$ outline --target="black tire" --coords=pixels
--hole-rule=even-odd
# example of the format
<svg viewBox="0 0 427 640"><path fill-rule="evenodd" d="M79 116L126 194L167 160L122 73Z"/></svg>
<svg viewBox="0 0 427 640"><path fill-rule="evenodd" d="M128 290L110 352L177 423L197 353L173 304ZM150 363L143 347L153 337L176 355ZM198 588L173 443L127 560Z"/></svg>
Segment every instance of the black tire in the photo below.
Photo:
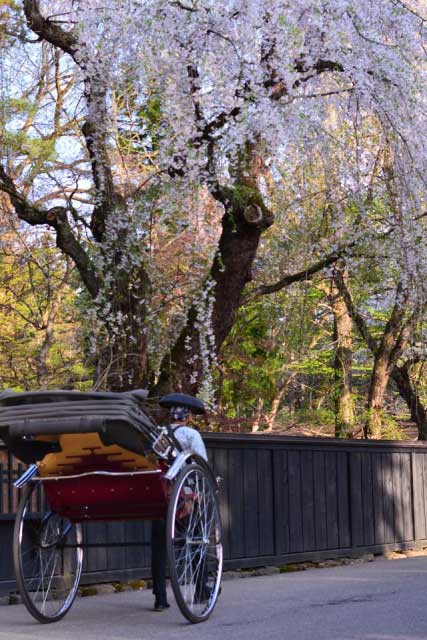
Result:
<svg viewBox="0 0 427 640"><path fill-rule="evenodd" d="M17 512L14 529L13 544L13 555L16 578L20 594L25 605L32 616L42 623L50 623L60 620L71 607L78 591L83 559L82 538L82 529L80 524L73 524L68 519L44 508L45 502L42 485L39 489L41 493L37 495L36 483L25 486ZM37 513L33 513L31 509L38 501Z"/></svg>
<svg viewBox="0 0 427 640"><path fill-rule="evenodd" d="M192 463L182 470L175 481L172 491L168 510L167 525L167 549L171 582L176 601L183 615L193 624L206 620L214 609L219 594L223 561L221 524L215 485L210 474L198 464Z"/></svg>

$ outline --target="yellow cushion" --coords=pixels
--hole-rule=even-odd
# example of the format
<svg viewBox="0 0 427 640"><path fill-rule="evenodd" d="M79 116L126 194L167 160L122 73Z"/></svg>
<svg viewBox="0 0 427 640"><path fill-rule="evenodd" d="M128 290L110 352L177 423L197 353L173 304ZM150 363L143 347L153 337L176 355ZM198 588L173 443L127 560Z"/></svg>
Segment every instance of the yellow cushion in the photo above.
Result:
<svg viewBox="0 0 427 640"><path fill-rule="evenodd" d="M90 470L125 471L132 471L151 470L157 468L157 461L154 455L147 457L129 451L117 445L106 446L102 444L98 433L86 433L82 434L65 434L48 437L50 441L58 441L61 447L61 451L57 453L49 453L38 464L41 477L61 475L68 475L81 472L90 465ZM47 439L41 436L40 440Z"/></svg>

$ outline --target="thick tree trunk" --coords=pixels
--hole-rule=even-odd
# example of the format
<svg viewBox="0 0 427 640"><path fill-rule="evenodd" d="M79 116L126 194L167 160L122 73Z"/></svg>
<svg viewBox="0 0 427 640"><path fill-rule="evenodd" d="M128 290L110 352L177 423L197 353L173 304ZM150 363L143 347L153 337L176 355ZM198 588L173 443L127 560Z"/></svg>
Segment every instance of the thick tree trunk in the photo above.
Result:
<svg viewBox="0 0 427 640"><path fill-rule="evenodd" d="M381 438L382 422L382 415L385 393L388 385L390 374L390 361L387 353L382 353L375 360L373 372L371 377L370 384L367 407L367 416L364 429L364 433L365 437L377 438Z"/></svg>
<svg viewBox="0 0 427 640"><path fill-rule="evenodd" d="M216 357L222 344L233 326L237 312L240 306L242 293L246 284L251 280L251 270L262 233L273 221L268 211L264 215L260 209L259 219L248 221L246 214L247 204L228 203L224 206L226 210L222 220L222 232L218 250L207 283L207 287L211 286L212 308L210 313L208 299L192 306L188 314L186 324L170 354L162 364L160 377L155 389L157 394L161 394L172 388L195 394L200 387L201 380L212 359Z"/></svg>
<svg viewBox="0 0 427 640"><path fill-rule="evenodd" d="M70 264L68 264L66 271L62 280L58 286L55 295L48 310L44 321L45 329L44 337L36 360L37 376L38 387L42 389L47 387L49 383L49 372L48 361L49 353L55 341L55 325L63 296L65 287L68 282L70 271Z"/></svg>
<svg viewBox="0 0 427 640"><path fill-rule="evenodd" d="M278 387L272 401L271 408L266 416L265 421L267 426L265 431L272 431L275 423L280 406L285 395L288 389L289 384L291 380L295 377L294 373L286 382Z"/></svg>
<svg viewBox="0 0 427 640"><path fill-rule="evenodd" d="M295 371L295 373L290 381L288 387L288 405L289 415L294 418L297 408L301 408L298 396L297 389L297 383L298 375ZM295 357L292 351L289 357L291 362L295 362Z"/></svg>
<svg viewBox="0 0 427 640"><path fill-rule="evenodd" d="M264 400L260 397L257 402L257 406L255 411L255 415L252 423L251 430L252 433L255 433L259 431L263 412Z"/></svg>
<svg viewBox="0 0 427 640"><path fill-rule="evenodd" d="M99 348L97 355L96 372L96 379L94 385L95 390L105 389L118 392L147 387L147 347L145 335L138 335L131 344L124 337L116 339L111 343ZM123 327L129 326L125 320Z"/></svg>
<svg viewBox="0 0 427 640"><path fill-rule="evenodd" d="M102 327L97 346L97 388L123 390L144 385L147 372L147 339L144 326L146 311L144 303L139 301L146 299L148 280L143 267L134 269L122 260L128 250L125 235L130 232L123 223L115 236L114 230L116 218L126 212L126 204L122 196L115 187L109 149L107 84L102 74L94 74L83 54L78 56L79 44L77 31L73 29L64 31L58 22L45 18L37 0L24 0L23 6L28 25L40 38L68 54L73 58L82 73L87 108L85 121L80 128L85 140L91 167L96 196L89 226L102 254L103 264L96 264L76 233L69 217L69 207L54 207L48 210L33 206L18 193L12 181L0 165L0 187L9 195L19 217L31 225L46 224L55 230L58 248L73 260L90 295L94 301Z"/></svg>
<svg viewBox="0 0 427 640"><path fill-rule="evenodd" d="M149 373L148 350L146 328L146 309L144 300L149 283L147 274L141 266L137 274L124 272L114 274L114 267L112 271L114 279L108 300L107 311L112 320L105 319L104 332L97 349L97 379L94 387L108 389L114 391L124 391L136 388L143 388L147 386ZM138 283L138 287L128 285Z"/></svg>
<svg viewBox="0 0 427 640"><path fill-rule="evenodd" d="M331 295L331 303L334 319L334 340L336 347L334 361L334 393L335 415L335 436L339 438L351 437L354 427L354 405L352 391L352 363L353 359L352 320L342 296L333 279ZM342 278L348 278L344 265L342 269Z"/></svg>
<svg viewBox="0 0 427 640"><path fill-rule="evenodd" d="M392 377L397 386L399 393L406 403L410 411L412 421L417 424L418 432L418 440L427 441L427 411L421 402L417 391L412 385L409 373L409 364L405 363L403 366L394 366L392 373Z"/></svg>
<svg viewBox="0 0 427 640"><path fill-rule="evenodd" d="M367 407L367 417L364 428L364 434L366 438L370 436L378 438L381 434L382 415L385 394L390 377L398 359L405 348L416 319L415 313L408 317L406 311L407 293L403 292L402 283L398 285L396 293L396 301L379 343L372 336L365 320L355 307L352 297L346 283L341 274L337 273L336 282L350 314L356 324L361 335L365 340L374 357L374 365L370 383Z"/></svg>
<svg viewBox="0 0 427 640"><path fill-rule="evenodd" d="M238 173L234 187L221 187L217 185L211 189L212 196L223 205L222 231L217 252L205 288L205 295L189 309L186 324L171 352L161 365L161 373L154 392L159 395L175 388L191 394L197 393L210 374L211 365L234 324L237 312L241 304L243 290L252 277L251 271L262 233L273 223L273 215L264 202L258 186L258 180L264 168L261 157L253 147L245 155L244 170Z"/></svg>
<svg viewBox="0 0 427 640"><path fill-rule="evenodd" d="M414 319L413 315L409 320L405 315L405 300L400 299L400 286L397 293L397 299L384 331L381 341L375 353L374 367L371 378L367 407L367 417L364 429L365 437L381 438L382 416L385 395L389 380L396 363L406 346Z"/></svg>

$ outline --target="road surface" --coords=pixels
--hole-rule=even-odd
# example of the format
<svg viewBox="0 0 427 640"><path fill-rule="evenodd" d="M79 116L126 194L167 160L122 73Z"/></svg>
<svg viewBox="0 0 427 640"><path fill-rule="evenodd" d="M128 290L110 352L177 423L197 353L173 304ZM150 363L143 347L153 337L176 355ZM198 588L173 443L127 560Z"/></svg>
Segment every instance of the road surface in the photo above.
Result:
<svg viewBox="0 0 427 640"><path fill-rule="evenodd" d="M370 563L321 569L313 569L301 572L223 581L223 590L215 610L207 622L197 625L189 625L181 615L170 593L171 609L159 614L152 611L152 594L148 591L117 593L77 599L67 616L60 622L48 625L41 625L33 620L22 605L0 606L0 640L191 640L370 640L427 640L427 557L417 557L392 561L380 560Z"/></svg>

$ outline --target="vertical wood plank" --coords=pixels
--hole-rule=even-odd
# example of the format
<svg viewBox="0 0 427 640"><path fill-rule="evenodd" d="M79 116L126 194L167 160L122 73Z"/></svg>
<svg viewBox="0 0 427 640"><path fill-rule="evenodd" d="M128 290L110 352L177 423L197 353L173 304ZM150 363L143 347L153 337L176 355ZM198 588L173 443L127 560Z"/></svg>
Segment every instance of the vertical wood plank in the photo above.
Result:
<svg viewBox="0 0 427 640"><path fill-rule="evenodd" d="M3 465L0 461L0 514L6 513L5 504L5 494L6 486L5 475L6 475L3 468Z"/></svg>
<svg viewBox="0 0 427 640"><path fill-rule="evenodd" d="M361 454L357 452L350 452L350 492L351 514L352 539L354 547L363 546L364 541L363 528L363 513L362 492L361 469Z"/></svg>
<svg viewBox="0 0 427 640"><path fill-rule="evenodd" d="M87 572L88 570L88 565L90 553L90 549L84 549L83 554L82 572L83 574ZM82 525L82 529L83 541L85 543L89 541L89 538L87 530L87 523L83 523Z"/></svg>
<svg viewBox="0 0 427 640"><path fill-rule="evenodd" d="M126 551L125 547L121 546L119 547L107 548L107 566L108 570L119 570L126 567ZM106 522L108 540L116 542L122 542L125 538L125 523L120 521L116 522Z"/></svg>
<svg viewBox="0 0 427 640"><path fill-rule="evenodd" d="M426 529L425 530L425 538L427 538L427 455L423 453L421 457L422 463L421 461L422 469L422 485L423 493L422 493L424 500L425 525Z"/></svg>
<svg viewBox="0 0 427 640"><path fill-rule="evenodd" d="M325 467L326 497L327 529L327 544L329 549L335 549L339 547L338 526L338 514L337 491L337 476L336 453L331 451L327 455L327 463Z"/></svg>
<svg viewBox="0 0 427 640"><path fill-rule="evenodd" d="M414 526L415 529L414 534L416 540L426 539L426 517L424 491L424 480L423 461L424 455L416 452L411 452L412 470L413 492L413 504Z"/></svg>
<svg viewBox="0 0 427 640"><path fill-rule="evenodd" d="M259 539L258 516L259 509L258 490L258 483L257 478L258 474L257 463L257 453L255 449L249 449L244 452L243 462L244 461L243 472L244 470L244 530L249 534L245 536L245 557L254 557L259 555Z"/></svg>
<svg viewBox="0 0 427 640"><path fill-rule="evenodd" d="M361 470L362 492L363 524L363 538L365 546L369 546L375 543L374 509L373 498L372 463L371 460L371 454L368 452L361 454Z"/></svg>
<svg viewBox="0 0 427 640"><path fill-rule="evenodd" d="M314 489L315 511L315 527L316 549L319 550L323 550L327 548L327 526L326 503L325 472L325 454L321 452L315 451L313 454L313 475Z"/></svg>
<svg viewBox="0 0 427 640"><path fill-rule="evenodd" d="M144 542L150 542L150 536L146 536L144 529L143 522L134 520L131 520L125 523L125 538L127 543L132 543L132 546L125 547L126 555L126 568L139 568L145 566L144 547L142 546L133 546L134 544L138 544Z"/></svg>
<svg viewBox="0 0 427 640"><path fill-rule="evenodd" d="M427 456L424 452L420 457L420 460L422 472L422 489L421 496L423 501L424 507L425 533L424 538L427 538L427 476L426 472L427 460Z"/></svg>
<svg viewBox="0 0 427 640"><path fill-rule="evenodd" d="M271 450L263 450L257 451L258 487L258 498L259 502L258 519L259 541L259 552L261 556L270 555L274 554L274 530L273 481L272 454Z"/></svg>
<svg viewBox="0 0 427 640"><path fill-rule="evenodd" d="M229 472L229 460L228 455L229 451L225 448L215 449L214 468L215 475L220 477L219 501L221 518L224 554L224 559L230 559L230 509L229 486L230 481Z"/></svg>
<svg viewBox="0 0 427 640"><path fill-rule="evenodd" d="M11 552L13 541L13 518L6 520L0 521L0 595L5 595L10 592L10 586L4 593L2 590L2 580L12 580L15 578L15 574L13 564L13 555Z"/></svg>
<svg viewBox="0 0 427 640"><path fill-rule="evenodd" d="M339 544L340 548L347 548L351 546L350 512L350 505L348 487L349 487L348 468L348 456L347 452L339 452L337 455L337 476L338 508L339 536Z"/></svg>
<svg viewBox="0 0 427 640"><path fill-rule="evenodd" d="M373 489L374 526L374 538L375 544L385 544L384 506L384 491L382 455L381 453L375 453L372 457Z"/></svg>
<svg viewBox="0 0 427 640"><path fill-rule="evenodd" d="M395 508L393 492L393 465L392 454L386 452L383 456L383 475L384 479L383 484L384 490L383 494L384 500L384 517L385 539L386 544L394 541L394 514Z"/></svg>
<svg viewBox="0 0 427 640"><path fill-rule="evenodd" d="M406 453L402 453L402 464L401 468L402 472L402 499L403 521L403 535L404 541L410 541L414 540L413 508L413 503L411 486L412 480L410 454Z"/></svg>
<svg viewBox="0 0 427 640"><path fill-rule="evenodd" d="M245 540L244 517L243 505L244 499L243 474L243 450L232 448L229 452L229 462L230 476L229 491L230 509L229 513L230 523L230 537L229 542L230 554L232 558L244 557L245 553Z"/></svg>
<svg viewBox="0 0 427 640"><path fill-rule="evenodd" d="M84 555L86 558L86 570L92 572L102 571L108 569L107 552L106 547L100 547L98 548L90 548L84 551ZM107 540L106 531L107 527L105 522L89 522L85 524L84 538L84 542L91 543L101 543Z"/></svg>
<svg viewBox="0 0 427 640"><path fill-rule="evenodd" d="M314 486L313 473L313 451L301 451L301 476L302 498L302 517L303 539L303 545L304 551L311 551L316 549L315 524Z"/></svg>
<svg viewBox="0 0 427 640"><path fill-rule="evenodd" d="M397 453L392 456L393 499L395 507L394 510L394 541L399 542L403 541L403 521L402 498L401 475L401 453Z"/></svg>
<svg viewBox="0 0 427 640"><path fill-rule="evenodd" d="M287 457L287 452L283 450L273 450L273 457L274 487L274 509L275 551L276 555L282 555L289 552L289 501L288 480Z"/></svg>
<svg viewBox="0 0 427 640"><path fill-rule="evenodd" d="M301 478L301 464L299 451L288 451L288 458L289 480L289 520L290 552L299 552L303 551L303 537L302 514L302 501Z"/></svg>

